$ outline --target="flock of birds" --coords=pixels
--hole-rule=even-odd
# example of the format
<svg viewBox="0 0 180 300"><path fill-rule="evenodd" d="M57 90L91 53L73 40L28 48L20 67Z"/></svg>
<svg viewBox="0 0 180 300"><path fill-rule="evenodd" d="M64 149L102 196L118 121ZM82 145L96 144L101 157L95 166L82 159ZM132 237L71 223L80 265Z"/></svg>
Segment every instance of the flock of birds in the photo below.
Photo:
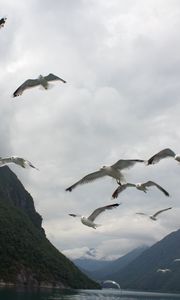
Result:
<svg viewBox="0 0 180 300"><path fill-rule="evenodd" d="M169 196L169 193L161 186L155 182L150 180L146 182L140 183L134 183L126 182L125 178L122 171L131 167L138 163L143 163L147 165L157 164L161 160L170 157L174 158L176 161L180 162L180 156L170 149L166 148L155 154L147 160L135 159L121 159L117 161L117 162L110 166L103 166L98 170L92 173L88 174L67 188L65 190L70 192L79 185L89 183L103 177L107 176L111 177L115 179L118 185L116 189L112 194L112 198L116 199L119 195L121 193L128 188L132 187L145 193L147 193L149 187L153 186L160 190L165 196ZM39 86L41 86L46 90L50 87L50 83L55 81L59 81L66 84L65 80L51 73L46 76L41 75L36 79L29 79L27 80L17 88L13 94L13 98L19 96L23 94L25 90ZM96 209L87 217L77 214L70 213L69 216L76 217L80 217L82 224L91 227L95 229L101 225L95 223L96 218L104 211L113 209L118 207L121 203L114 203L116 204L107 205ZM24 168L29 167L39 170L29 161L23 158L16 156L12 156L10 157L0 158L0 167L12 163L14 163ZM137 212L136 214L144 216L148 216L151 220L156 221L158 216L162 213L173 208L172 207L168 207L155 212L153 215L148 215L143 212ZM0 28L4 27L7 18L0 18ZM157 269L157 272L166 273L172 271L169 269ZM180 258L178 258L173 260L176 262L180 262Z"/></svg>
<svg viewBox="0 0 180 300"><path fill-rule="evenodd" d="M122 170L132 167L137 163L146 163L147 165L151 165L156 163L163 159L168 157L172 157L180 163L180 155L176 155L176 153L170 149L166 148L157 153L147 160L147 161L139 159L121 159L117 161L117 162L110 166L103 166L98 170L85 176L65 190L70 192L79 185L91 182L97 179L107 176L111 177L115 179L118 185L117 189L113 192L112 197L114 199L118 197L124 190L130 187L134 187L139 190L145 193L147 192L149 187L153 186L160 190L165 196L169 196L169 193L160 185L153 181L149 181L142 183L127 183L123 174ZM12 97L17 97L23 94L25 90L39 86L42 86L46 91L49 87L51 82L58 81L65 83L67 82L65 80L51 73L46 76L41 75L36 79L28 79L17 88L14 92ZM85 217L77 214L69 214L70 216L75 217L80 217L83 224L87 226L91 227L95 229L100 225L94 222L97 217L104 211L114 209L112 208L117 208L120 204L116 203L114 204L108 205L95 209L89 217ZM23 158L16 156L12 156L10 157L0 158L0 166L6 165L10 163L14 163L24 168L31 167L38 170L31 162ZM173 207L167 207L169 208L162 209L149 216L149 218L155 221L158 215L166 211L171 209ZM0 28L4 27L7 18L0 18ZM142 215L147 215L142 212L138 212L137 214Z"/></svg>
<svg viewBox="0 0 180 300"><path fill-rule="evenodd" d="M97 179L107 176L111 177L115 179L118 185L117 189L113 192L112 197L114 199L118 197L124 190L130 187L135 187L136 189L147 193L149 187L153 186L160 190L165 196L169 196L169 193L161 186L155 182L151 180L143 183L127 183L123 174L122 170L132 167L137 163L144 163L147 165L151 165L157 163L164 158L171 157L180 162L180 156L170 149L166 148L157 153L147 160L147 161L139 159L121 159L117 161L117 162L110 166L103 166L98 170L85 176L65 190L70 192L79 185L91 182ZM60 81L63 83L67 83L65 80L51 73L46 76L41 75L36 79L29 79L27 80L17 88L13 94L13 98L22 95L25 90L39 86L42 86L46 91L49 87L49 82ZM121 204L116 203L115 204L107 205L96 209L87 217L77 214L69 214L70 216L75 217L80 217L82 224L91 227L95 229L101 225L94 222L95 220L102 212L116 208ZM14 163L24 168L31 167L38 170L31 162L23 158L16 156L12 156L10 157L0 158L0 166L6 165L10 163ZM148 215L142 212L138 212L135 214L148 216L153 221L157 220L157 216L162 213L173 208L169 207L160 210L156 212L152 215ZM2 18L0 21L0 29L2 26L3 28L7 18ZM172 271L169 269L158 269L157 272L166 273ZM173 261L180 261L180 259L176 259Z"/></svg>
<svg viewBox="0 0 180 300"><path fill-rule="evenodd" d="M172 157L180 163L180 155L176 155L171 149L167 148L157 153L147 160L135 159L121 159L117 161L117 162L110 166L103 166L98 170L85 176L65 190L70 192L79 185L91 182L97 179L107 176L111 177L115 179L118 185L117 189L112 193L112 198L117 198L119 194L129 187L134 187L139 190L147 193L149 187L154 186L160 190L165 196L169 196L169 193L160 185L153 181L146 181L148 182L133 184L135 183L127 183L123 174L122 170L132 167L137 163L143 163L147 165L151 165L157 163L161 160L168 157ZM77 214L70 214L70 216L75 217L80 217L83 224L87 226L91 227L95 229L101 225L94 223L95 218L99 217L99 214L107 210L113 209L118 207L120 205L117 203L114 204L105 206L97 208L89 217L85 217ZM158 215L168 210L172 209L172 207L168 207L160 210L149 216L150 220L156 221ZM145 212L137 212L136 214L144 216L148 216Z"/></svg>

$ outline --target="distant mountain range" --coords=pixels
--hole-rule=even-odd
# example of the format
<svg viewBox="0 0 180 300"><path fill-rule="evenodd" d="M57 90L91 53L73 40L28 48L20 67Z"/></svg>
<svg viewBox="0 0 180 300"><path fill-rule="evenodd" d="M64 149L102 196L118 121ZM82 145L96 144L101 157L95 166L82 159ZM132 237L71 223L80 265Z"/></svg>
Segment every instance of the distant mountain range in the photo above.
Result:
<svg viewBox="0 0 180 300"><path fill-rule="evenodd" d="M85 260L81 259L75 261L79 268L91 278L101 281L108 279L113 280L119 283L122 289L146 290L149 291L174 292L180 292L180 229L171 233L161 240L148 248L142 247L134 250L122 257L116 260L110 262L106 261ZM158 269L169 269L169 272L157 272Z"/></svg>
<svg viewBox="0 0 180 300"><path fill-rule="evenodd" d="M113 275L117 272L124 268L126 266L142 253L146 248L147 250L147 246L142 246L144 247L140 247L133 250L127 254L117 259L113 260L101 260L89 259L81 257L81 258L73 260L76 265L85 273L90 277L96 280L102 280L113 279Z"/></svg>
<svg viewBox="0 0 180 300"><path fill-rule="evenodd" d="M0 285L9 284L28 286L41 287L43 286L50 287L92 289L99 288L99 285L84 274L68 259L53 246L46 237L42 225L42 217L36 212L33 200L30 194L25 189L14 173L6 166L0 168Z"/></svg>

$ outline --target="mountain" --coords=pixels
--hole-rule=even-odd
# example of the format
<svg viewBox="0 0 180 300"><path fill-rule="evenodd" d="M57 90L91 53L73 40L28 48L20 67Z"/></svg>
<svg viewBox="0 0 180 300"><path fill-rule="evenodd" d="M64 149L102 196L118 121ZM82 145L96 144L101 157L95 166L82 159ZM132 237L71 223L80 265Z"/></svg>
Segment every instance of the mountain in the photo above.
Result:
<svg viewBox="0 0 180 300"><path fill-rule="evenodd" d="M100 260L84 258L77 258L79 259L74 259L73 261L77 267L81 269L84 273L85 272L87 271L91 273L98 271L103 268L109 265L112 261L106 260Z"/></svg>
<svg viewBox="0 0 180 300"><path fill-rule="evenodd" d="M85 275L68 259L53 246L46 237L43 228L41 227L42 221L42 217L36 212L33 200L30 194L25 189L17 177L7 166L0 168L0 285L8 283L30 286L43 286L73 288L99 288L99 285L90 279Z"/></svg>
<svg viewBox="0 0 180 300"><path fill-rule="evenodd" d="M146 250L139 256L119 272L114 275L114 279L120 284L121 288L126 289L132 289L157 291L168 292L166 291L175 292L180 292L180 286L179 282L180 274L180 262L174 262L174 259L180 258L180 230L171 233L148 249ZM172 271L165 273L157 272L158 269L169 269Z"/></svg>
<svg viewBox="0 0 180 300"><path fill-rule="evenodd" d="M92 277L90 278L101 280L105 280L109 279L114 280L115 276L113 275L115 274L121 270L134 260L136 258L144 252L147 247L145 246L141 246L143 247L139 247L131 251L125 255L113 261L112 261L106 266L98 270L95 271L97 272L91 272L89 275Z"/></svg>
<svg viewBox="0 0 180 300"><path fill-rule="evenodd" d="M95 280L105 280L109 279L114 280L114 274L115 274L125 267L137 257L146 249L147 249L147 246L144 246L136 248L127 254L115 260L111 261L100 260L84 259L82 258L74 260L75 263L82 271Z"/></svg>

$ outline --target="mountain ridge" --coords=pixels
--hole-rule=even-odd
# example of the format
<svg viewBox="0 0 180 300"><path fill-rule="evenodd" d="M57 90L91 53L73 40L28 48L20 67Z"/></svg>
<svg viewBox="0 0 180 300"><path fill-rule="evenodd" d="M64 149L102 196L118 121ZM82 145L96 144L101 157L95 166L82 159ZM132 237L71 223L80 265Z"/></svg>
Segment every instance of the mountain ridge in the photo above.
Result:
<svg viewBox="0 0 180 300"><path fill-rule="evenodd" d="M151 291L174 292L179 292L180 290L179 280L180 276L180 264L174 262L174 259L180 258L180 229L172 232L146 250L126 267L122 269L122 271L114 275L114 279L120 284L122 288L129 289L147 290ZM160 272L157 272L157 270L162 268L163 269L167 268L171 270L171 271L164 274Z"/></svg>
<svg viewBox="0 0 180 300"><path fill-rule="evenodd" d="M42 226L42 217L36 212L33 200L30 194L25 189L15 174L7 167L2 167L0 170L0 284L3 285L9 284L14 285L19 285L37 287L43 286L65 288L78 288L93 289L100 288L98 284L89 278L84 274L67 258L58 250L54 247L46 237Z"/></svg>

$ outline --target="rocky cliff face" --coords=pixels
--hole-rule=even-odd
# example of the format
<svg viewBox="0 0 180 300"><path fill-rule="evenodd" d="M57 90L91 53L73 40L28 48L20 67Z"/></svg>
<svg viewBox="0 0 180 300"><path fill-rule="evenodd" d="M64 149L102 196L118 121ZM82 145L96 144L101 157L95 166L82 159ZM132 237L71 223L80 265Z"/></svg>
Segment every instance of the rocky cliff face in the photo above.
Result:
<svg viewBox="0 0 180 300"><path fill-rule="evenodd" d="M19 284L27 286L50 286L72 288L99 288L99 285L85 275L68 259L55 248L47 239L41 226L42 221L42 217L36 212L32 198L29 193L25 190L23 186L14 173L7 167L2 167L0 170L0 284Z"/></svg>
<svg viewBox="0 0 180 300"><path fill-rule="evenodd" d="M34 205L33 199L29 193L24 189L24 187L15 174L6 166L0 168L0 198L6 202L7 203L8 202L18 208L19 208L26 213L33 223L39 230L43 231L42 227L41 226L42 222L42 218L36 211Z"/></svg>

